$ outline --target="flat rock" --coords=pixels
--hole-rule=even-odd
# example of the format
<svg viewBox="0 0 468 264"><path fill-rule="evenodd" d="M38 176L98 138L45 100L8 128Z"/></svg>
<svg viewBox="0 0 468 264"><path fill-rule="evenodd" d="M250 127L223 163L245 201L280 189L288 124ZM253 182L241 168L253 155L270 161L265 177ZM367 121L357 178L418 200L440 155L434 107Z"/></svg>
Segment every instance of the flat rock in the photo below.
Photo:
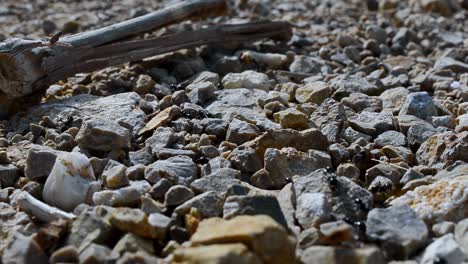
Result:
<svg viewBox="0 0 468 264"><path fill-rule="evenodd" d="M405 205L403 206L392 206L388 208L378 208L374 209L369 212L366 224L366 233L369 238L379 241L382 245L383 249L387 252L388 256L397 259L405 259L409 257L417 250L424 246L428 238L429 233L426 225L409 206Z"/></svg>
<svg viewBox="0 0 468 264"><path fill-rule="evenodd" d="M137 93L133 92L127 93L120 93L113 95L102 97L85 94L77 95L70 98L43 104L30 108L26 115L17 115L13 116L10 122L11 130L20 133L28 129L30 123L39 123L43 116L47 116L51 117L52 121L56 123L61 123L61 120L77 120L81 119L85 121L90 119L99 118L105 120L112 120L113 122L129 129L134 136L143 127L146 116L144 112L138 109L138 105L141 98Z"/></svg>
<svg viewBox="0 0 468 264"><path fill-rule="evenodd" d="M96 118L95 118L88 121L84 121L76 137L76 141L81 148L99 151L107 151L125 149L130 149L130 140L131 138L129 130L117 124L112 121Z"/></svg>
<svg viewBox="0 0 468 264"><path fill-rule="evenodd" d="M185 248L183 247L178 248L174 253L173 263L236 263L257 264L261 264L262 262L255 253L253 253L249 250L247 246L241 243L228 243L224 244L219 244Z"/></svg>
<svg viewBox="0 0 468 264"><path fill-rule="evenodd" d="M373 202L373 198L372 194L350 180L344 177L340 177L323 169L319 169L305 176L295 176L292 178L293 182L293 188L297 203L296 212L296 218L303 228L315 226L329 219L333 215L339 219L349 218L355 221L364 220L367 212L367 208L371 208ZM357 198L361 202L355 202Z"/></svg>
<svg viewBox="0 0 468 264"><path fill-rule="evenodd" d="M390 203L393 205L408 205L415 211L418 216L429 224L433 224L445 221L451 221L456 222L465 218L468 213L468 196L465 191L468 187L468 175L448 179L444 179L428 185L419 186L403 195L397 198Z"/></svg>
<svg viewBox="0 0 468 264"><path fill-rule="evenodd" d="M256 89L268 91L271 86L267 75L265 74L249 70L241 73L230 73L225 76L222 80L223 85L225 89L235 89L239 88Z"/></svg>
<svg viewBox="0 0 468 264"><path fill-rule="evenodd" d="M332 91L328 84L327 83L322 81L320 81L316 82L310 83L296 89L295 98L297 102L302 103L314 103L320 105L324 100L330 96Z"/></svg>
<svg viewBox="0 0 468 264"><path fill-rule="evenodd" d="M222 216L223 208L224 198L215 191L209 191L198 195L191 199L187 201L183 204L177 207L174 211L177 215L183 216L189 212L191 208L195 208L200 214L202 218L217 217Z"/></svg>
<svg viewBox="0 0 468 264"><path fill-rule="evenodd" d="M254 216L238 216L229 220L225 220L218 218L213 218L202 221L199 225L197 230L191 238L192 245L208 245L222 243L231 243L240 242L246 245L263 261L267 263L286 263L294 259L295 255L294 251L295 247L295 241L293 237L289 236L283 227L268 216L262 215ZM272 244L271 241L277 241ZM268 239L263 239L268 236Z"/></svg>
<svg viewBox="0 0 468 264"><path fill-rule="evenodd" d="M25 236L19 233L14 235L14 239L11 239L5 249L1 258L3 264L9 264L20 263L29 264L37 263L40 264L44 264L48 263L48 257L39 246L32 237Z"/></svg>
<svg viewBox="0 0 468 264"><path fill-rule="evenodd" d="M447 234L437 239L429 245L426 248L422 257L421 264L431 264L438 261L442 260L448 263L461 264L466 260L466 256L455 239L453 234Z"/></svg>
<svg viewBox="0 0 468 264"><path fill-rule="evenodd" d="M155 183L162 178L165 178L176 184L188 185L189 184L196 179L198 172L197 166L192 160L192 159L186 156L175 156L177 157L172 157L165 160L159 160L147 166L145 170L145 179L151 183Z"/></svg>
<svg viewBox="0 0 468 264"><path fill-rule="evenodd" d="M325 168L331 165L331 159L327 154L317 151L311 151L308 153L298 151L293 148L284 148L280 150L271 148L268 148L265 153L264 160L265 168L269 173L271 178L274 183L272 187L277 188L281 188L296 175L303 176L307 175L316 170L321 168Z"/></svg>
<svg viewBox="0 0 468 264"><path fill-rule="evenodd" d="M378 113L374 112L363 111L355 116L349 118L348 120L350 124L355 130L359 131L368 135L378 135L389 130L394 129L393 121L393 117L391 113L387 112L382 112Z"/></svg>
<svg viewBox="0 0 468 264"><path fill-rule="evenodd" d="M236 216L241 215L267 215L274 219L277 222L287 228L287 223L279 204L277 198L273 196L259 195L235 195L227 197L227 198L224 204L223 213L223 217L226 219L230 219Z"/></svg>
<svg viewBox="0 0 468 264"><path fill-rule="evenodd" d="M426 92L417 92L415 93L411 93L407 96L405 101L402 105L400 110L399 115L413 115L418 117L424 120L432 116L437 115L437 110L433 100L431 96Z"/></svg>
<svg viewBox="0 0 468 264"><path fill-rule="evenodd" d="M216 99L206 107L209 112L218 117L225 117L235 113L257 122L257 127L275 129L280 128L280 125L273 122L264 116L263 109L257 106L257 101L262 98L266 98L268 94L266 91L255 89L237 88L239 89L228 89L216 91Z"/></svg>
<svg viewBox="0 0 468 264"><path fill-rule="evenodd" d="M383 86L379 86L370 82L363 78L356 76L344 75L333 79L330 81L330 85L334 91L333 98L340 99L344 97L348 96L352 93L362 93L371 96L376 96L380 95L383 91Z"/></svg>
<svg viewBox="0 0 468 264"><path fill-rule="evenodd" d="M433 135L421 145L416 154L417 159L420 164L429 166L438 169L442 169L452 164L458 160L465 162L468 162L468 131L458 133L451 131Z"/></svg>
<svg viewBox="0 0 468 264"><path fill-rule="evenodd" d="M267 148L272 148L281 149L285 147L290 147L294 148L299 151L307 152L309 149L322 150L326 150L329 144L327 138L317 129L312 128L306 130L300 131L289 129L270 130L253 140L245 143L244 145L255 149L259 157L263 158L265 152Z"/></svg>
<svg viewBox="0 0 468 264"><path fill-rule="evenodd" d="M434 65L434 69L439 70L450 70L456 73L464 73L468 72L468 64L461 62L449 57L440 57L442 58L438 59Z"/></svg>

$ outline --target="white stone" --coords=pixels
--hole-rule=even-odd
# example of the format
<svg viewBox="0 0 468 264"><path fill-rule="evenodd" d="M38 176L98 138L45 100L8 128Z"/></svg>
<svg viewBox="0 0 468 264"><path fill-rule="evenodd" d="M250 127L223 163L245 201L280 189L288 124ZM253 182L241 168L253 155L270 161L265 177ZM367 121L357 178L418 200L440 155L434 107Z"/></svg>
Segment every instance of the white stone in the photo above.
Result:
<svg viewBox="0 0 468 264"><path fill-rule="evenodd" d="M230 73L225 76L222 81L223 85L225 89L247 88L254 89L258 89L268 91L271 86L268 76L265 74L257 72L250 70L239 73Z"/></svg>
<svg viewBox="0 0 468 264"><path fill-rule="evenodd" d="M74 152L69 153L62 153L57 158L51 172L46 181L43 192L44 201L50 205L55 206L63 210L70 211L74 209L78 205L85 202L90 184L91 182L95 181L95 178L93 170L89 160L85 155Z"/></svg>
<svg viewBox="0 0 468 264"><path fill-rule="evenodd" d="M456 264L460 264L464 262L465 256L459 245L454 238L453 234L447 234L437 239L433 242L426 248L420 263L423 264L429 264L436 263L436 259L442 260L445 263Z"/></svg>

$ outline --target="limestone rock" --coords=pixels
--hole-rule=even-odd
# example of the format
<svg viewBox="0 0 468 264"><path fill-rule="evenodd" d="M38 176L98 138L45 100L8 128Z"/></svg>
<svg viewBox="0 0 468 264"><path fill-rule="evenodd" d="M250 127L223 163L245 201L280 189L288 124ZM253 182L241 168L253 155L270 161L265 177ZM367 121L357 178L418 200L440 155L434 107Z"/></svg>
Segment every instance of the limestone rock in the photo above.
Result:
<svg viewBox="0 0 468 264"><path fill-rule="evenodd" d="M228 243L240 242L246 245L263 261L269 263L289 263L295 259L295 241L292 237L288 235L285 229L271 218L263 215L255 216L238 216L229 220L224 220L217 218L208 219L201 222L197 230L191 239L193 245L207 245L230 242ZM277 241L272 244L271 241Z"/></svg>
<svg viewBox="0 0 468 264"><path fill-rule="evenodd" d="M229 243L225 244L219 244L185 248L182 247L177 249L174 253L173 263L195 263L197 264L208 263L216 264L229 263L259 264L263 262L254 253L250 252L247 246L241 243Z"/></svg>
<svg viewBox="0 0 468 264"><path fill-rule="evenodd" d="M434 168L441 169L445 168L458 160L468 162L468 131L457 133L451 131L433 135L421 145L416 154L417 159L420 164L429 166Z"/></svg>
<svg viewBox="0 0 468 264"><path fill-rule="evenodd" d="M230 73L225 76L222 80L223 85L225 89L247 88L264 90L268 91L271 85L270 85L268 77L266 74L249 70L241 73Z"/></svg>
<svg viewBox="0 0 468 264"><path fill-rule="evenodd" d="M468 213L468 195L466 191L468 187L468 175L447 179L443 179L431 184L417 187L412 191L410 191L394 200L390 203L393 205L408 205L415 211L418 216L429 224L434 224L443 221L452 221L454 222L462 220Z"/></svg>

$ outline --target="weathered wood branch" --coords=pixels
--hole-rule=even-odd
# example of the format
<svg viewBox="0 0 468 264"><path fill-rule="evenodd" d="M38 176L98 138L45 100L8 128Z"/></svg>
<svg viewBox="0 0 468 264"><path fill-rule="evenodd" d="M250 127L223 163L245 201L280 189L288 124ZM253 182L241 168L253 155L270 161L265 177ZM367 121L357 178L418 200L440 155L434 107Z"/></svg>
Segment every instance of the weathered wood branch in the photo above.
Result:
<svg viewBox="0 0 468 264"><path fill-rule="evenodd" d="M125 38L187 19L202 18L209 16L226 14L227 7L224 0L189 0L147 15L95 30L66 37L53 44L40 40L36 41L19 39L10 39L0 44L0 101L1 105L0 112L6 108L5 104L30 95L40 93L50 85L80 72L87 72L127 62L133 62L148 57L181 49L194 47L202 45L219 44L233 42L248 42L266 38L285 40L289 39L292 34L291 24L284 22L260 22L232 25L220 25L192 31L178 33L152 39L118 42Z"/></svg>

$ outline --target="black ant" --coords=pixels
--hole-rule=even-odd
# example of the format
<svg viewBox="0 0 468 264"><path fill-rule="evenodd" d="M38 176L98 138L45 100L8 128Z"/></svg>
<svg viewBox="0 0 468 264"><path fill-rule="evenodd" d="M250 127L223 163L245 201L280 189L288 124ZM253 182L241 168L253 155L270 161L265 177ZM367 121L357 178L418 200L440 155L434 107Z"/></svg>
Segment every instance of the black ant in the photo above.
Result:
<svg viewBox="0 0 468 264"><path fill-rule="evenodd" d="M333 174L333 170L331 167L327 167L326 166L325 171L327 174L326 179L328 182L330 188L333 193L337 188L338 186L338 178L337 176Z"/></svg>
<svg viewBox="0 0 468 264"><path fill-rule="evenodd" d="M360 210L364 211L368 211L368 209L365 203L359 198L355 198L354 201L355 205L356 204Z"/></svg>
<svg viewBox="0 0 468 264"><path fill-rule="evenodd" d="M175 85L177 84L171 84L170 87L171 91L174 92L180 90L182 90L182 85L180 84Z"/></svg>

